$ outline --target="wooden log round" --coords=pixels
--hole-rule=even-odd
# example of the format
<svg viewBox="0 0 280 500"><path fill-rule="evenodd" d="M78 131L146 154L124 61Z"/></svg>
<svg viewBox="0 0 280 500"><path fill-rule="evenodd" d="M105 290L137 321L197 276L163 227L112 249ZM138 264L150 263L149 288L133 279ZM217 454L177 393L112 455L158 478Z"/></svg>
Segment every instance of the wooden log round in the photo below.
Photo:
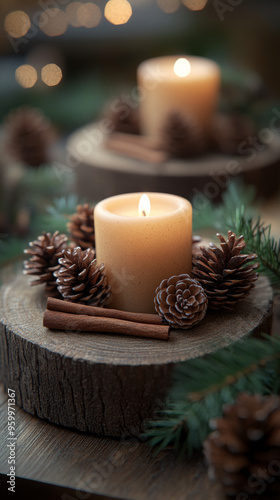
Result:
<svg viewBox="0 0 280 500"><path fill-rule="evenodd" d="M270 196L277 192L280 180L280 147L279 134L271 134L271 141L265 145L261 145L259 149L248 148L248 154L230 155L211 153L188 159L170 159L161 163L155 163L126 157L106 149L106 136L100 127L100 123L92 123L74 132L69 138L67 145L66 163L69 167L74 169L76 180L76 190L79 195L89 201L98 201L110 196L130 192L165 192L180 195L193 201L193 208L199 210L208 204L209 200L217 202L221 200L221 196L230 181L238 177L243 179L247 183L255 186L259 196Z"/></svg>
<svg viewBox="0 0 280 500"><path fill-rule="evenodd" d="M28 279L19 272L2 287L0 294L0 332L1 378L6 388L15 389L17 404L29 413L60 425L101 435L116 436L139 435L146 420L153 418L153 413L163 399L170 384L172 369L175 363L207 354L241 339L250 333L271 332L272 290L266 278L260 278L251 294L231 312L210 312L201 324L188 331L173 331L168 342L156 340L114 335L50 331L43 327L42 320L46 302L43 290L28 286Z"/></svg>

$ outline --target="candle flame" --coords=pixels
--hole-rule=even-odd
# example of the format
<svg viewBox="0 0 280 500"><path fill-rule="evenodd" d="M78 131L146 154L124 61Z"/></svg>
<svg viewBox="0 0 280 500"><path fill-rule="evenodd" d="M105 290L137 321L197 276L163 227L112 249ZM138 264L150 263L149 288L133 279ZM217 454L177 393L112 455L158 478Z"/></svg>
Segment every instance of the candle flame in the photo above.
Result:
<svg viewBox="0 0 280 500"><path fill-rule="evenodd" d="M175 63L173 69L175 74L179 77L185 77L189 75L191 71L191 66L189 61L185 58L178 58Z"/></svg>
<svg viewBox="0 0 280 500"><path fill-rule="evenodd" d="M148 196L147 194L143 194L140 199L138 208L138 212L140 216L148 216L150 215L151 207L150 201Z"/></svg>

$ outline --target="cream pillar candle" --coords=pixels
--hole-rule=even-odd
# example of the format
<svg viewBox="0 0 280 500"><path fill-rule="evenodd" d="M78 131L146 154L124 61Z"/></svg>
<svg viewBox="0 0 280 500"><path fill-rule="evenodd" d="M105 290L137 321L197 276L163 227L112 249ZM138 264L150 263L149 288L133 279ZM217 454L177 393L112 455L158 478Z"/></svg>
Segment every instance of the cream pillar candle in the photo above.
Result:
<svg viewBox="0 0 280 500"><path fill-rule="evenodd" d="M168 56L147 60L140 64L137 71L137 75L140 99L139 107L142 132L147 135L158 138L169 114L174 111L187 116L193 116L204 130L208 127L218 99L220 84L220 71L218 65L214 62L205 58L186 56Z"/></svg>
<svg viewBox="0 0 280 500"><path fill-rule="evenodd" d="M97 263L104 263L109 282L112 287L112 299L108 307L129 311L150 313L155 312L153 302L155 290L162 280L176 274L189 273L191 269L192 253L192 206L186 199L174 195L158 193L148 193L148 203L150 207L144 203L139 205L142 193L131 193L112 197L104 200L96 205L94 213Z"/></svg>

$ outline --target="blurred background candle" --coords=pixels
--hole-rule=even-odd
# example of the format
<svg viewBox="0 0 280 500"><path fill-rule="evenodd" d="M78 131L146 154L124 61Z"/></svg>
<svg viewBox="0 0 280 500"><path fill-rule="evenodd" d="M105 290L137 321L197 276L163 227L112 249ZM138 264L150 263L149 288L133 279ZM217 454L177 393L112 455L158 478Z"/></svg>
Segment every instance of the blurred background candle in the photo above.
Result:
<svg viewBox="0 0 280 500"><path fill-rule="evenodd" d="M220 69L216 63L205 58L184 56L169 56L146 60L140 64L137 73L140 99L140 120L142 132L147 135L154 137L159 137L162 128L171 113L176 112L195 119L203 130L207 129L215 110L219 95L220 83Z"/></svg>
<svg viewBox="0 0 280 500"><path fill-rule="evenodd" d="M95 225L96 251L98 264L104 262L109 281L112 287L112 300L109 307L129 311L151 313L155 312L153 302L155 290L162 280L176 274L189 273L191 269L192 251L192 206L186 199L173 195L158 193L148 193L142 197L142 193L132 193L107 198L96 205L94 213Z"/></svg>

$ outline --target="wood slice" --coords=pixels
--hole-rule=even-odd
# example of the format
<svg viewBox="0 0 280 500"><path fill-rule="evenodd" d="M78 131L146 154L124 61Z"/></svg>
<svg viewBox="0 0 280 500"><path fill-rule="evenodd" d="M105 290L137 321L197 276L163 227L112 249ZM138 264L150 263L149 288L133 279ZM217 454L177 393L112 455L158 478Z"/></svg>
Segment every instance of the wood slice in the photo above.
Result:
<svg viewBox="0 0 280 500"><path fill-rule="evenodd" d="M101 435L121 436L138 435L142 431L144 420L153 418L153 413L163 399L170 384L172 369L175 363L207 354L241 339L252 332L256 335L262 332L270 333L272 312L272 290L267 279L263 277L259 279L253 292L231 312L210 312L202 323L189 331L173 331L169 341L165 341L104 334L85 334L50 331L42 326L42 318L47 300L42 289L28 286L28 279L19 272L2 287L0 294L0 325L1 377L5 386L15 390L18 405L28 412L54 423L68 427Z"/></svg>
<svg viewBox="0 0 280 500"><path fill-rule="evenodd" d="M280 180L280 147L279 134L271 134L271 141L261 150L250 148L250 155L227 155L211 153L188 159L173 159L157 164L126 157L108 150L105 143L106 135L101 129L100 123L93 123L78 130L70 136L67 146L66 162L69 167L74 168L76 179L76 190L79 196L91 201L98 201L110 196L130 192L148 191L153 192L163 192L180 195L191 200L196 196L192 207L198 210L208 205L210 201L219 201L223 192L230 181L241 176L245 182L256 186L258 195L269 196L277 191Z"/></svg>

